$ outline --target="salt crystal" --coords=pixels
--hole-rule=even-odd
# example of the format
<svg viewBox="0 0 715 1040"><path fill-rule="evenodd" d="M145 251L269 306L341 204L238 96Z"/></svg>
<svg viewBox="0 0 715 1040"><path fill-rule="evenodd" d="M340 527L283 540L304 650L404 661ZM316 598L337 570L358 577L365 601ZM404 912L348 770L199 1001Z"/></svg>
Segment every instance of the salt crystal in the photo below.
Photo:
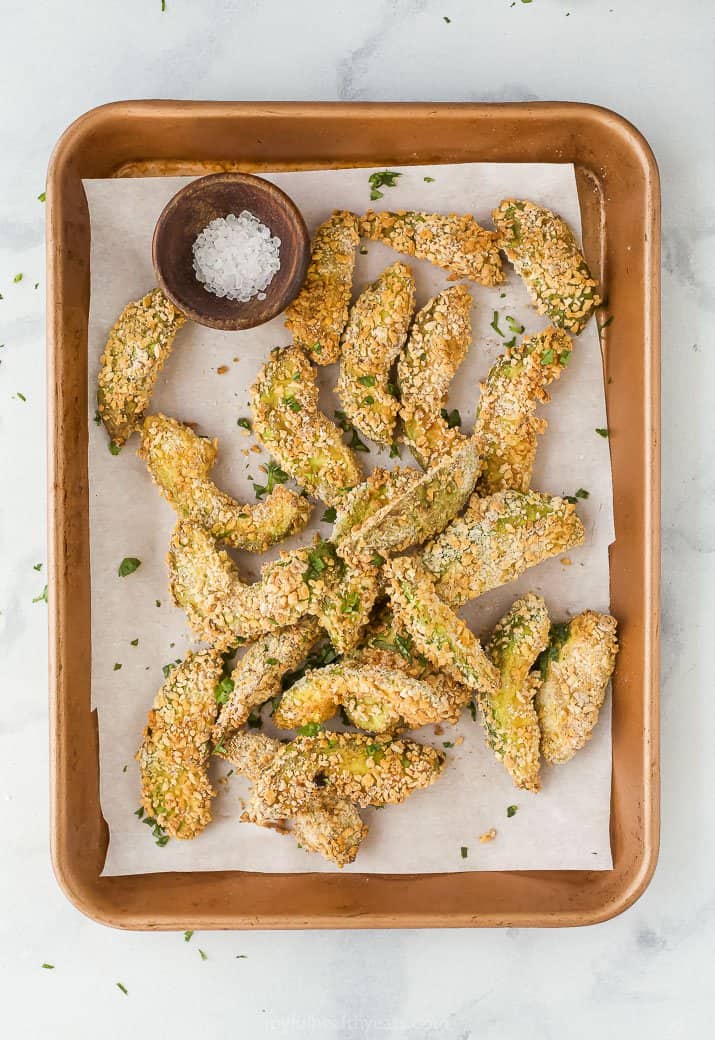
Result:
<svg viewBox="0 0 715 1040"><path fill-rule="evenodd" d="M281 241L253 214L244 209L238 216L234 214L212 220L197 237L193 245L193 267L197 277L206 290L222 298L245 302L256 296L263 301L266 297L265 291L280 267L279 253Z"/></svg>

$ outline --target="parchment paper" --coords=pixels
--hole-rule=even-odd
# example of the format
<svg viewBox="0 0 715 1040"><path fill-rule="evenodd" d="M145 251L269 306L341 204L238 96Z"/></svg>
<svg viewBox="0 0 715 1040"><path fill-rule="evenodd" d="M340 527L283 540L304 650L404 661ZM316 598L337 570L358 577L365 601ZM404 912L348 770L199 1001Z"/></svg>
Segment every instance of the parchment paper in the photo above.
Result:
<svg viewBox="0 0 715 1040"><path fill-rule="evenodd" d="M85 181L91 216L91 299L89 337L88 396L92 604L92 695L99 717L102 810L111 831L105 875L181 870L328 871L335 867L299 849L291 838L238 821L248 784L217 762L211 775L219 783L212 824L195 840L157 846L133 812L139 805L138 767L133 757L165 664L183 656L192 642L182 611L172 606L167 589L166 552L175 517L136 456L136 435L116 458L108 452L106 431L93 421L98 363L108 332L125 304L154 286L150 244L154 225L164 204L186 181L185 177ZM364 812L371 831L350 871L416 873L490 869L607 869L612 867L609 836L611 754L609 697L591 743L564 767L543 768L541 793L518 792L485 743L481 725L466 712L458 726L418 730L416 737L439 744L465 738L448 753L448 766L439 782L398 806ZM586 526L586 546L532 569L518 581L465 606L463 614L476 632L485 634L518 595L531 588L545 596L553 618L562 619L587 608L609 609L608 545L613 540L612 495L608 441L594 433L606 424L601 357L593 320L576 343L572 362L552 389L553 402L544 409L550 425L540 444L532 487L555 494L573 494L580 487L591 493L577 508ZM290 342L280 316L261 329L227 334L191 325L182 330L156 389L152 409L198 424L198 433L219 437L219 457L213 474L218 484L240 500L255 501L249 473L260 483L266 456L249 451L255 440L237 426L237 418L250 415L247 392L270 348ZM580 218L574 172L571 165L467 165L402 168L396 189L385 188L382 201L370 203L367 169L267 174L295 199L311 230L335 209L408 208L471 213L488 226L490 210L504 197L527 197L556 210L580 233ZM478 386L504 342L490 326L494 310L508 339L507 314L535 333L547 323L534 312L521 281L507 265L507 284L494 290L472 285L474 343L455 380L448 406L460 409L464 429L472 429ZM368 241L355 269L355 293L397 257L389 248ZM416 273L419 306L448 284L446 273L423 262L409 260ZM330 391L337 369L320 369L323 408L329 415L339 405ZM319 503L308 530L282 547L307 543L315 528L328 535ZM246 578L255 578L264 559L238 554ZM140 570L122 579L116 573L124 556L141 558ZM375 462L389 466L385 450L360 457L368 471ZM494 841L480 845L479 835L493 827L498 832ZM513 818L506 818L510 804L519 807ZM403 464L415 464L403 448Z"/></svg>

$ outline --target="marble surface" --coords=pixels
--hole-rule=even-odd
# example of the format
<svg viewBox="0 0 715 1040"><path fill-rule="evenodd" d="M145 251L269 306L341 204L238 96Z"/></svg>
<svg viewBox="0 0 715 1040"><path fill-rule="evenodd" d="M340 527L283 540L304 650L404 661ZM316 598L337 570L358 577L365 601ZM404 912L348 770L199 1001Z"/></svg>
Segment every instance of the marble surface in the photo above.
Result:
<svg viewBox="0 0 715 1040"><path fill-rule="evenodd" d="M0 1022L8 1038L163 1036L309 1037L313 1040L465 1040L478 1037L537 1038L649 1035L667 1039L706 1034L710 1019L715 903L713 872L715 809L708 793L715 774L710 735L715 722L709 625L714 621L715 486L710 458L715 418L706 396L715 383L711 331L715 315L715 212L711 192L715 163L711 109L715 25L709 0L534 0L528 5L508 0L272 0L167 1L107 0L103 2L0 0L0 409ZM353 933L231 933L150 935L114 932L88 921L69 905L53 879L48 853L46 637L44 578L45 530L43 206L38 199L51 146L71 119L97 103L129 97L260 99L583 100L609 106L633 120L653 145L663 178L664 523L663 670L663 842L658 871L643 898L619 919L586 930Z"/></svg>

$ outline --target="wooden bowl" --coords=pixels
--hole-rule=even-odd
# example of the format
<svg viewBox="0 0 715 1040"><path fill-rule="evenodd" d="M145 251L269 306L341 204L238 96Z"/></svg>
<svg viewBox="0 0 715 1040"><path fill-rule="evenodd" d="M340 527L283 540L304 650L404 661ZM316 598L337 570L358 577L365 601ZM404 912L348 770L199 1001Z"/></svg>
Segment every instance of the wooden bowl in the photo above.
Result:
<svg viewBox="0 0 715 1040"><path fill-rule="evenodd" d="M228 331L252 328L268 321L281 312L297 295L303 283L310 257L310 239L303 217L294 203L282 190L263 178L241 173L218 173L196 179L175 194L162 211L154 230L152 254L158 285L171 302L191 320L205 326ZM208 291L197 278L193 266L193 244L200 232L215 218L241 213L244 209L255 215L281 242L279 254L280 268L265 290L266 298L262 300L256 296L246 302L222 298Z"/></svg>

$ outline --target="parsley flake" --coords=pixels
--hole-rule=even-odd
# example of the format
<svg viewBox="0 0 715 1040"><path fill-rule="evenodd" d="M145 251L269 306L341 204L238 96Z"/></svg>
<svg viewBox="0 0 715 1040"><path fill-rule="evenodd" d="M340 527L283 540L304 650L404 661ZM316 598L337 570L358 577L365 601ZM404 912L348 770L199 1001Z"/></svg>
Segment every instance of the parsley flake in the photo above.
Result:
<svg viewBox="0 0 715 1040"><path fill-rule="evenodd" d="M115 442L110 440L108 443L108 447L110 454L114 456L118 456L121 450L120 446L115 443Z"/></svg>
<svg viewBox="0 0 715 1040"><path fill-rule="evenodd" d="M240 417L237 421L238 426L249 431L251 430L251 424L249 419L244 417Z"/></svg>
<svg viewBox="0 0 715 1040"><path fill-rule="evenodd" d="M504 334L499 327L498 322L499 317L499 313L496 309L493 312L493 317L490 325L494 330L501 338L505 338Z"/></svg>
<svg viewBox="0 0 715 1040"><path fill-rule="evenodd" d="M40 966L44 969L53 970L55 967L55 965L45 962Z"/></svg>
<svg viewBox="0 0 715 1040"><path fill-rule="evenodd" d="M357 380L360 384L366 387L374 387L376 383L376 379L374 375L365 375L363 376L359 376Z"/></svg>
<svg viewBox="0 0 715 1040"><path fill-rule="evenodd" d="M450 429L461 426L461 416L459 410L455 408L452 411L448 412L446 408L442 408L440 412L442 419L447 423L447 427Z"/></svg>
<svg viewBox="0 0 715 1040"><path fill-rule="evenodd" d="M383 193L378 190L382 187L395 187L397 180L402 174L394 171L384 170L384 171L372 173L368 178L370 187L370 198L373 202L383 197Z"/></svg>
<svg viewBox="0 0 715 1040"><path fill-rule="evenodd" d="M124 995L128 995L128 991L124 984L121 982L117 982L116 985L119 989Z"/></svg>
<svg viewBox="0 0 715 1040"><path fill-rule="evenodd" d="M35 603L45 601L43 602L48 603L48 587L49 586L45 585L41 593L37 597L33 598L32 602Z"/></svg>
<svg viewBox="0 0 715 1040"><path fill-rule="evenodd" d="M193 930L188 930L184 931L184 940L185 942L189 942L193 936L194 932Z"/></svg>
<svg viewBox="0 0 715 1040"><path fill-rule="evenodd" d="M462 846L460 850L462 859L466 859L468 856L468 847L464 846Z"/></svg>
<svg viewBox="0 0 715 1040"><path fill-rule="evenodd" d="M44 203L46 200L46 192L44 191L37 196L37 200Z"/></svg>
<svg viewBox="0 0 715 1040"><path fill-rule="evenodd" d="M317 736L323 727L317 722L310 722L302 726L298 727L297 732L300 736L313 737Z"/></svg>
<svg viewBox="0 0 715 1040"><path fill-rule="evenodd" d="M22 281L23 277L23 273L19 273L14 276L13 281L14 283L18 283Z"/></svg>
<svg viewBox="0 0 715 1040"><path fill-rule="evenodd" d="M38 572L42 570L43 563L38 563L33 566L33 570L38 571Z"/></svg>
<svg viewBox="0 0 715 1040"><path fill-rule="evenodd" d="M507 807L507 818L511 818L515 815L519 808L515 805L511 805Z"/></svg>
<svg viewBox="0 0 715 1040"><path fill-rule="evenodd" d="M430 176L424 176L423 178L424 182L431 183L435 182L435 178Z"/></svg>
<svg viewBox="0 0 715 1040"><path fill-rule="evenodd" d="M336 508L333 506L329 506L331 507L326 508L321 518L322 521L328 523L332 523L336 520L337 512Z"/></svg>
<svg viewBox="0 0 715 1040"><path fill-rule="evenodd" d="M280 466L271 460L266 467L267 481L266 485L259 485L254 483L254 491L257 498L260 498L267 493L271 494L276 484L284 484L289 478L289 474L282 470Z"/></svg>
<svg viewBox="0 0 715 1040"><path fill-rule="evenodd" d="M609 432L608 428L596 428L595 431L598 435L604 438L609 438Z"/></svg>
<svg viewBox="0 0 715 1040"><path fill-rule="evenodd" d="M226 676L215 686L214 693L216 703L220 704L224 704L228 702L230 694L233 692L235 684L233 680L230 677Z"/></svg>
<svg viewBox="0 0 715 1040"><path fill-rule="evenodd" d="M127 576L135 572L141 565L141 561L137 558L130 558L124 557L118 568L118 574L121 578Z"/></svg>
<svg viewBox="0 0 715 1040"><path fill-rule="evenodd" d="M202 960L205 961L209 958L208 957L204 950L203 951L200 947L198 951Z"/></svg>

